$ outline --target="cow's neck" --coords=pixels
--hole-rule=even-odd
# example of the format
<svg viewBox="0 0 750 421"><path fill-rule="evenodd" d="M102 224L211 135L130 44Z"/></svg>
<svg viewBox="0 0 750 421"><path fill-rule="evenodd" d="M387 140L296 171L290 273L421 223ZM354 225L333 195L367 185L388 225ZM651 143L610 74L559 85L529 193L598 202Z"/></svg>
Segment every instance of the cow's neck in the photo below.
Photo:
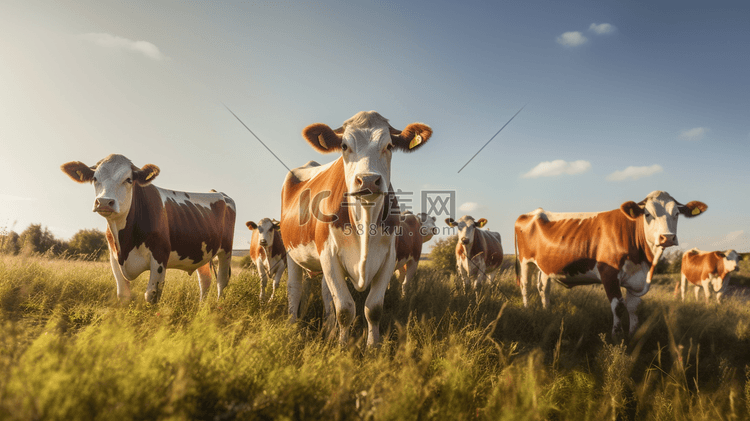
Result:
<svg viewBox="0 0 750 421"><path fill-rule="evenodd" d="M647 239L645 232L645 216L640 216L635 221L636 244L639 251L642 255L646 262L650 267L647 277L647 283L651 283L655 268L662 254L664 249L655 244L651 244Z"/></svg>

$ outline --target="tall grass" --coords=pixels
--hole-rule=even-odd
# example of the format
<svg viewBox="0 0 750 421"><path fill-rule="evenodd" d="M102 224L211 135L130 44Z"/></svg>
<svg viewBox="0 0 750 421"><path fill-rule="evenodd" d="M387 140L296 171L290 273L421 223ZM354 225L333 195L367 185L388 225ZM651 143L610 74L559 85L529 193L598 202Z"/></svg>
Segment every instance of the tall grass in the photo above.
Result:
<svg viewBox="0 0 750 421"><path fill-rule="evenodd" d="M750 316L745 299L729 296L724 304L678 301L672 294L672 284L655 285L639 309L642 327L630 343L614 344L608 336L613 318L600 285L568 290L554 286L551 309L543 310L537 300L524 309L510 268L477 295L436 270L422 268L405 299L394 281L386 296L382 321L383 343L376 351L364 346L365 321L362 312L365 295L353 292L359 312L351 345L341 348L324 327L318 277L310 283L307 315L296 326L287 323L285 290L281 289L271 303L258 303L259 281L254 272L236 267L225 296L218 301L214 293L199 305L197 277L169 270L161 301L156 305L145 304L142 297L147 281L147 273L132 283L135 300L128 304L117 303L113 278L107 263L0 257L0 418L14 420L47 419L407 419L553 419L557 420L648 419L747 419L750 413Z"/></svg>

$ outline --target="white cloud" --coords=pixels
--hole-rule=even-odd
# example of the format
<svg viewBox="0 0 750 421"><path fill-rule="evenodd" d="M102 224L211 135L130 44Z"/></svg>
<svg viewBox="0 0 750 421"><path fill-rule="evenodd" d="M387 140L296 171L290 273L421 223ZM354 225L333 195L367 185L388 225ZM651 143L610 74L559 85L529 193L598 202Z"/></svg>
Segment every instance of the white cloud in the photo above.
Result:
<svg viewBox="0 0 750 421"><path fill-rule="evenodd" d="M472 212L478 209L479 205L475 202L466 202L459 207L459 210L466 212Z"/></svg>
<svg viewBox="0 0 750 421"><path fill-rule="evenodd" d="M588 171L591 167L590 162L583 160L579 160L572 162L567 162L563 160L541 162L527 173L522 175L522 178L532 178L556 176L564 174L572 175L582 173Z"/></svg>
<svg viewBox="0 0 750 421"><path fill-rule="evenodd" d="M570 32L566 32L556 38L556 42L564 46L569 47L573 47L578 46L587 42L587 38L579 31L572 31Z"/></svg>
<svg viewBox="0 0 750 421"><path fill-rule="evenodd" d="M137 52L155 60L167 59L154 44L146 41L135 41L122 37L116 36L106 33L88 33L79 35L80 38L106 48L112 48L128 50Z"/></svg>
<svg viewBox="0 0 750 421"><path fill-rule="evenodd" d="M656 165L639 167L631 166L628 167L624 170L620 171L616 171L607 176L606 179L610 181L623 181L629 179L636 180L640 178L646 177L663 171L663 169L660 165Z"/></svg>
<svg viewBox="0 0 750 421"><path fill-rule="evenodd" d="M608 23L597 24L593 23L589 26L589 31L592 31L599 35L613 33L616 29L616 27Z"/></svg>
<svg viewBox="0 0 750 421"><path fill-rule="evenodd" d="M740 245L744 245L745 248L748 243L748 239L747 235L744 235L744 230L739 230L737 231L733 231L729 233L724 237L712 243L711 246L712 248L721 249L736 248L742 251L747 250Z"/></svg>
<svg viewBox="0 0 750 421"><path fill-rule="evenodd" d="M683 130L678 137L683 140L696 141L702 140L708 132L710 128L704 127L698 127L687 130Z"/></svg>

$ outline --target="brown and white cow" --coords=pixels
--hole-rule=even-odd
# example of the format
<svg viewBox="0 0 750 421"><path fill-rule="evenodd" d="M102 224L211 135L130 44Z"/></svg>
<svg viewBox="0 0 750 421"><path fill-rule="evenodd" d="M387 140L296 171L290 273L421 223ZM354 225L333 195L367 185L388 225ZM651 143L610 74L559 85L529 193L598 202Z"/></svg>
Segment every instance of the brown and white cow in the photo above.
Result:
<svg viewBox="0 0 750 421"><path fill-rule="evenodd" d="M580 285L602 283L608 298L614 318L612 334L616 338L622 331L621 322L618 316L625 306L630 318L630 334L634 334L638 321L636 310L643 296L649 290L653 268L663 253L664 248L678 244L676 232L679 213L689 218L696 216L708 209L704 203L695 201L682 205L665 192L655 190L639 203L629 201L622 204L619 209L604 212L588 213L559 213L547 212L540 208L533 212L519 216L515 224L515 232L518 262L520 266L520 282L524 305L528 306L527 291L533 264L541 270L537 285L544 309L549 306L550 277L568 288ZM626 289L626 298L622 298L620 287Z"/></svg>
<svg viewBox="0 0 750 421"><path fill-rule="evenodd" d="M204 298L211 281L209 266L213 257L218 256L218 268L217 281L219 297L229 280L236 210L234 201L223 193L189 193L163 189L151 184L160 171L156 165L148 164L139 169L122 155L112 154L90 167L81 162L69 162L61 166L62 170L75 181L81 183L93 182L96 195L93 210L107 219L106 235L109 247L111 267L117 283L117 294L120 299L129 300L131 296L130 282L146 270L151 272L145 295L147 302L155 303L160 298L167 268L183 269L190 274L197 269L200 287L200 299Z"/></svg>
<svg viewBox="0 0 750 421"><path fill-rule="evenodd" d="M394 150L413 151L420 147L430 138L433 130L421 123L410 124L403 130L394 129L378 112L359 112L335 130L324 124L313 124L303 130L303 136L316 151L323 153L338 152L342 155L333 162L322 166L312 161L302 167L291 170L284 181L282 192L281 230L288 257L288 287L289 309L293 322L298 317L303 269L314 272L322 271L331 297L323 291L324 300L333 299L339 328L339 339L341 343L347 342L350 325L355 315L355 304L345 282L348 277L358 292L370 288L364 311L368 324L368 346L380 343L379 324L383 309L383 299L396 263L394 231L399 222L398 206L391 185L391 157Z"/></svg>
<svg viewBox="0 0 750 421"><path fill-rule="evenodd" d="M485 226L488 221L484 218L477 220L468 215L464 215L458 221L448 217L445 221L448 226L458 228L458 240L455 251L456 255L457 272L459 280L463 280L467 291L472 286L477 292L486 279L491 283L503 260L503 252L500 234L487 230L483 231L479 229Z"/></svg>
<svg viewBox="0 0 750 421"><path fill-rule="evenodd" d="M286 253L283 242L278 221L267 218L263 218L257 224L252 221L246 222L246 226L252 231L249 254L256 267L260 277L261 282L260 289L260 301L265 302L265 290L268 279L273 279L272 292L269 300L273 299L275 292L279 285L282 275L286 268Z"/></svg>
<svg viewBox="0 0 750 421"><path fill-rule="evenodd" d="M438 229L435 225L436 218L422 213L415 215L408 211L401 213L400 229L397 231L395 248L396 252L396 267L395 274L399 282L402 286L402 296L406 295L407 285L416 273L421 255L423 244L439 233Z"/></svg>
<svg viewBox="0 0 750 421"><path fill-rule="evenodd" d="M702 251L694 248L683 254L681 266L681 279L679 285L682 300L684 301L688 282L696 286L694 290L696 300L699 300L699 292L702 286L706 302L710 300L711 286L716 293L717 302L720 302L723 295L729 283L731 272L739 270L739 255L735 250L719 251Z"/></svg>

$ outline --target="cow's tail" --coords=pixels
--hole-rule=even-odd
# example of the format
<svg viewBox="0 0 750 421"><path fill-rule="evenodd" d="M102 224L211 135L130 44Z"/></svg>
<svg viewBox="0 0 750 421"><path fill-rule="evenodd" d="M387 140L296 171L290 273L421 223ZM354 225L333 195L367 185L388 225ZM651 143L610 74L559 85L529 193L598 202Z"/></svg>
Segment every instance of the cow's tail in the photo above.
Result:
<svg viewBox="0 0 750 421"><path fill-rule="evenodd" d="M514 226L514 243L515 261L515 265L514 263L516 279L517 286L520 286L520 278L519 274L520 270L520 264L518 256L517 234L517 233Z"/></svg>

